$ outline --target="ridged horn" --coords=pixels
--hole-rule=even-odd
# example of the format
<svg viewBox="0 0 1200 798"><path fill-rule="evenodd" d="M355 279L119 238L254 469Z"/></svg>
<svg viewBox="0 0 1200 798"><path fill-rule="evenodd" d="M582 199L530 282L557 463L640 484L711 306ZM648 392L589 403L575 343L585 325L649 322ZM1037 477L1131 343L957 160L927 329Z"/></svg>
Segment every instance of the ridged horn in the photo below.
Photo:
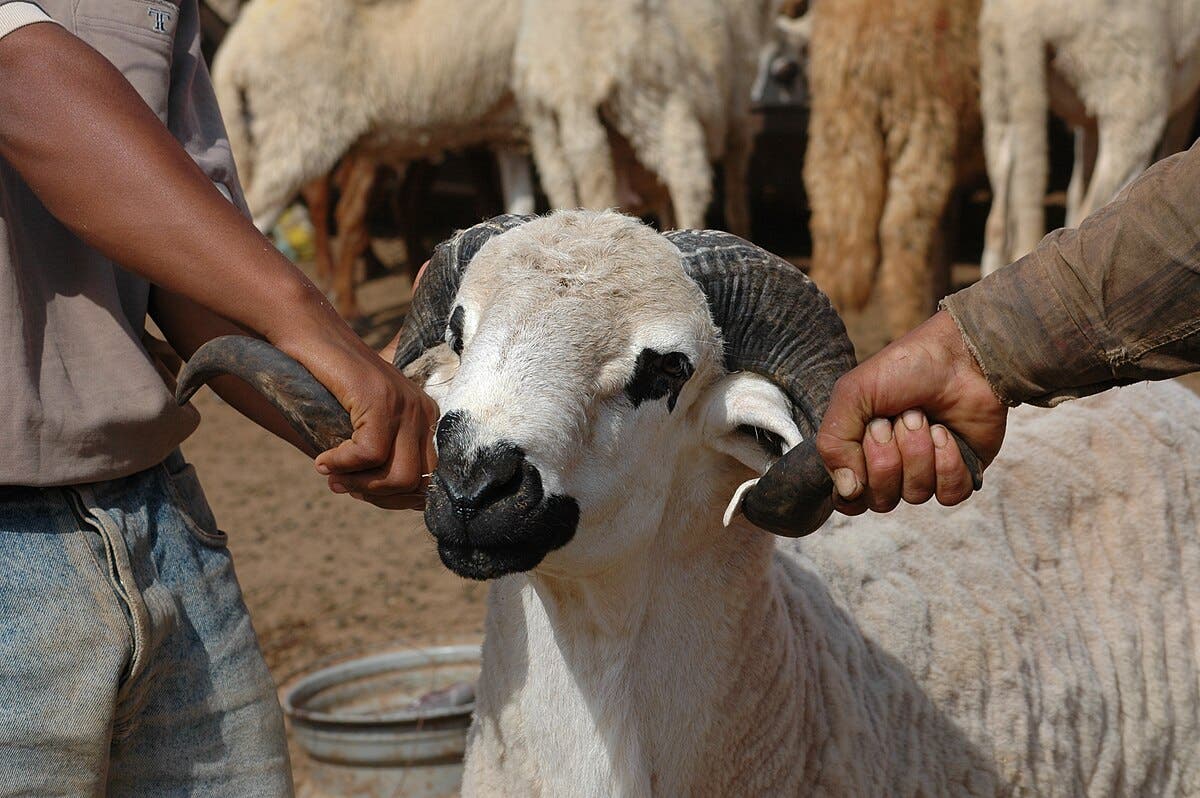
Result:
<svg viewBox="0 0 1200 798"><path fill-rule="evenodd" d="M349 416L330 392L297 361L264 341L243 336L223 336L201 346L181 371L176 392L177 403L185 404L204 383L223 374L237 376L254 387L281 412L314 454L327 450L350 438L353 430ZM446 324L466 266L487 240L532 218L527 216L502 215L462 231L438 246L415 295L399 337L394 364L400 370L444 339Z"/></svg>
<svg viewBox="0 0 1200 798"><path fill-rule="evenodd" d="M729 371L751 371L766 377L780 387L792 402L794 418L805 440L814 437L837 379L856 364L853 347L841 320L827 298L797 267L745 240L726 232L683 230L664 234L681 251L685 271L697 282L706 296L712 317L721 330L725 343L725 364Z"/></svg>
<svg viewBox="0 0 1200 798"><path fill-rule="evenodd" d="M793 418L805 440L796 448L814 451L812 443L837 379L856 365L854 350L840 318L825 295L798 268L763 249L727 232L685 230L665 234L681 252L685 271L701 286L725 343L725 365L729 371L751 371L768 378L791 400ZM777 535L798 536L815 531L833 511L831 481L820 460L781 457L743 498L741 507L747 518L758 526Z"/></svg>
<svg viewBox="0 0 1200 798"><path fill-rule="evenodd" d="M489 239L530 220L532 216L507 214L498 216L457 233L449 239L438 245L415 294L400 334L393 363L399 369L403 369L427 350L445 341L446 328L461 281L467 265Z"/></svg>
<svg viewBox="0 0 1200 798"><path fill-rule="evenodd" d="M833 483L817 451L814 439L838 378L856 365L853 347L840 318L825 295L800 270L784 260L734 235L716 231L678 231L665 234L682 253L684 268L705 293L711 313L724 338L726 368L731 371L751 371L766 377L780 387L792 402L794 419L805 440L781 457L743 497L741 507L749 521L774 534L797 537L816 531L833 512ZM952 434L977 490L982 486L982 466L977 456L956 434Z"/></svg>
<svg viewBox="0 0 1200 798"><path fill-rule="evenodd" d="M353 430L349 415L329 391L306 369L291 357L264 341L244 336L229 335L213 339L199 348L180 371L175 399L181 405L187 402L203 384L216 377L226 374L236 376L252 386L280 411L314 454L333 448L351 437Z"/></svg>

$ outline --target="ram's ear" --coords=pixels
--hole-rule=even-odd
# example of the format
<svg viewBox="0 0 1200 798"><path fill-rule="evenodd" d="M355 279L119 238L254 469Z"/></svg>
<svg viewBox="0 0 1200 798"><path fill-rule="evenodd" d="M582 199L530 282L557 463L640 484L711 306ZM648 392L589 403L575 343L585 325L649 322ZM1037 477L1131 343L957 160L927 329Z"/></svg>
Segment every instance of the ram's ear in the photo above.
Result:
<svg viewBox="0 0 1200 798"><path fill-rule="evenodd" d="M451 382L459 367L459 356L446 344L440 344L427 350L403 369L404 375L420 387L440 406L448 391Z"/></svg>
<svg viewBox="0 0 1200 798"><path fill-rule="evenodd" d="M727 525L739 509L742 496L781 454L799 443L803 437L792 417L791 404L781 389L764 377L750 372L739 372L725 377L711 388L703 409L703 432L706 445L735 459L754 472L756 478L745 483L735 492L725 513L725 521Z"/></svg>

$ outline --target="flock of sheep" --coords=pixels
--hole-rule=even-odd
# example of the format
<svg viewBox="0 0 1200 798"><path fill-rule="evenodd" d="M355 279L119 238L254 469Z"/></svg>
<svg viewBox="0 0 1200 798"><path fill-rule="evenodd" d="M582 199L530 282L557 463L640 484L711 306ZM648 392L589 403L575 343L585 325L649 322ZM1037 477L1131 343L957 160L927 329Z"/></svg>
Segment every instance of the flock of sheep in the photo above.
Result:
<svg viewBox="0 0 1200 798"><path fill-rule="evenodd" d="M814 430L835 377L853 362L852 346L828 301L795 269L748 243L723 233L659 233L629 217L605 211L560 211L548 217L505 216L463 231L439 247L402 331L395 362L439 402L439 458L426 519L446 566L468 577L493 579L465 795L1200 796L1200 399L1173 383L1130 387L1049 410L1018 408L985 490L960 508L905 507L886 517L839 518L805 541L778 541L737 515L737 487ZM762 0L479 0L453 11L451 0L252 0L218 54L214 76L256 222L266 227L299 190L347 157L402 162L477 143L511 154L529 146L551 204L653 210L665 226L700 227L712 193L712 162L725 169L729 226L744 229L750 88L769 42L807 49L813 109L805 174L813 210L813 277L840 309L863 303L878 281L899 333L931 311L937 281L936 236L952 190L985 162L994 190L985 268L1016 258L1042 235L1048 107L1076 126L1078 156L1067 202L1072 220L1098 205L1148 162L1200 84L1200 4L1190 0L1082 0L1065 6L1025 0L817 0L804 18L775 27L779 3ZM282 361L234 355L225 366L265 385ZM515 167L511 204L528 208L531 192ZM210 371L228 340L204 354Z"/></svg>
<svg viewBox="0 0 1200 798"><path fill-rule="evenodd" d="M323 213L313 215L318 227L319 270L344 314L354 317L353 264L367 245L363 225L376 163L403 165L463 147L485 145L498 153L508 212L531 212L535 196L526 152L530 151L551 208L610 208L657 216L662 227L700 228L713 195L713 163L724 170L725 228L744 236L750 227L745 185L752 146L751 88L768 61L762 55L782 47L806 53L811 109L805 170L813 241L812 276L841 310L862 308L878 283L891 335L899 335L927 317L948 283L947 207L956 188L978 184L985 171L994 191L982 262L985 274L1029 251L1046 231L1043 204L1048 175L1047 111L1061 115L1076 132L1076 162L1066 200L1070 225L1104 202L1154 158L1183 147L1191 132L1200 80L1200 4L1187 0L1073 3L1068 11L1037 0L846 0L807 3L802 0L479 0L456 10L451 0L257 0L246 5L214 60L214 79L251 209L266 230L300 191L323 209L334 168L344 160L338 218L342 245L331 259Z"/></svg>

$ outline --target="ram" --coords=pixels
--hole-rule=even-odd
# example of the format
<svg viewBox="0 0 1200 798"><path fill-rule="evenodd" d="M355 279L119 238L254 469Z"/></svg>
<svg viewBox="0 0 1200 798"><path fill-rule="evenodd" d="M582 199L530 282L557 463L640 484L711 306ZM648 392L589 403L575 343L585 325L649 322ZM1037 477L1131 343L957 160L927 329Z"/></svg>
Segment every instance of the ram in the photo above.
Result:
<svg viewBox="0 0 1200 798"><path fill-rule="evenodd" d="M466 765L466 795L1191 796L1200 795L1199 595L1200 400L1173 383L1134 387L1054 409L1014 411L1005 452L988 472L989 487L959 508L907 507L891 516L836 520L805 541L777 540L737 515L737 487L816 429L835 379L854 362L845 330L826 298L794 267L727 233L683 231L663 235L617 214L575 211L534 219L502 217L459 234L438 248L397 346L396 364L424 383L443 411L436 432L439 459L425 516L444 564L465 577L491 580L482 673ZM181 375L181 398L212 374L228 370L258 385L317 442L344 435L345 413L297 364L261 342L232 338L207 345Z"/></svg>

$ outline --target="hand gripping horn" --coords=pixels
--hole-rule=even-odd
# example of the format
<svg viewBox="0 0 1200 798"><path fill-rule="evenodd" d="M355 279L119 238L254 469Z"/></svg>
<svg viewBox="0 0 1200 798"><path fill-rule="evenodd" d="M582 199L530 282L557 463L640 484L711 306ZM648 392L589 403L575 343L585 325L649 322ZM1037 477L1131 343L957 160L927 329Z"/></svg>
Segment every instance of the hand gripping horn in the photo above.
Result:
<svg viewBox="0 0 1200 798"><path fill-rule="evenodd" d="M186 403L204 383L225 373L237 376L253 386L283 415L302 438L313 455L334 447L352 436L353 430L349 416L332 394L295 360L264 341L235 335L213 339L199 348L184 366L179 376L176 397L180 404ZM402 369L428 349L441 343L463 273L470 261L488 239L533 218L504 214L460 232L438 246L414 297L400 334L394 361L395 368Z"/></svg>
<svg viewBox="0 0 1200 798"><path fill-rule="evenodd" d="M855 366L854 350L841 320L827 298L797 267L749 242L725 232L684 230L665 233L682 254L685 271L699 284L707 299L709 308L725 342L725 366L730 371L753 371L771 380L787 395L793 407L793 417L805 440L782 456L743 497L742 509L749 521L774 534L795 537L811 534L825 522L833 512L833 483L816 449L815 436L837 378ZM982 485L980 462L966 444L954 435L977 490Z"/></svg>

